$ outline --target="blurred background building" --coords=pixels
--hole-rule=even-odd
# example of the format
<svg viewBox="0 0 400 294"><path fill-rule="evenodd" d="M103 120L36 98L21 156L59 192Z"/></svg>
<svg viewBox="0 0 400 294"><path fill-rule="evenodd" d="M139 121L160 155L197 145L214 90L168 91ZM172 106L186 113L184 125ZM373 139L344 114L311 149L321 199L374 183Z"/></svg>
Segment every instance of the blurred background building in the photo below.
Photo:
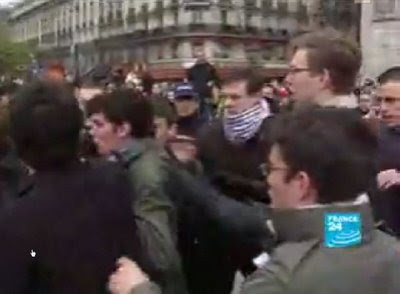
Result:
<svg viewBox="0 0 400 294"><path fill-rule="evenodd" d="M81 73L88 71L98 64L106 64L139 67L146 67L156 79L171 79L184 77L185 69L193 64L196 52L202 51L210 62L215 65L222 76L238 68L251 64L259 66L268 76L278 77L284 75L286 68L286 50L288 41L291 37L319 27L332 26L345 32L358 40L360 11L359 5L350 0L345 1L339 0L25 0L13 8L9 21L15 41L27 41L37 49L39 60L57 60L63 62L70 71L79 69Z"/></svg>
<svg viewBox="0 0 400 294"><path fill-rule="evenodd" d="M362 71L363 77L374 78L387 69L396 65L400 65L400 1L398 0L361 0L362 4L361 35L361 45L364 59Z"/></svg>

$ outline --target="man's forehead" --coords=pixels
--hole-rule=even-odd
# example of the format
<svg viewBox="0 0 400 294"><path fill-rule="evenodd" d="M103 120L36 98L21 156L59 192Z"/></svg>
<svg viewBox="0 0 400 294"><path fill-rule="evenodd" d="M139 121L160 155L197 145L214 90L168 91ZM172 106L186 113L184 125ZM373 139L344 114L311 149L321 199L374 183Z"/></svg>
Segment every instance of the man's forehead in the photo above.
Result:
<svg viewBox="0 0 400 294"><path fill-rule="evenodd" d="M395 95L398 97L400 97L400 81L390 81L388 82L378 86L377 93L379 95L385 94Z"/></svg>
<svg viewBox="0 0 400 294"><path fill-rule="evenodd" d="M235 91L233 92L240 91L246 87L246 81L244 80L240 80L238 81L234 81L226 84L222 87L222 91L225 92L230 92Z"/></svg>
<svg viewBox="0 0 400 294"><path fill-rule="evenodd" d="M160 116L155 116L154 119L154 123L159 124L166 124L167 122L167 118Z"/></svg>
<svg viewBox="0 0 400 294"><path fill-rule="evenodd" d="M103 115L105 114L101 112L98 112L91 114L89 118L90 120L95 121L103 121L107 122L108 121L105 115Z"/></svg>
<svg viewBox="0 0 400 294"><path fill-rule="evenodd" d="M276 144L273 144L270 150L268 158L271 163L279 163L283 162L282 156L279 145L275 143Z"/></svg>
<svg viewBox="0 0 400 294"><path fill-rule="evenodd" d="M308 66L307 51L306 49L300 49L296 50L293 56L290 64L293 66L304 66L304 67Z"/></svg>

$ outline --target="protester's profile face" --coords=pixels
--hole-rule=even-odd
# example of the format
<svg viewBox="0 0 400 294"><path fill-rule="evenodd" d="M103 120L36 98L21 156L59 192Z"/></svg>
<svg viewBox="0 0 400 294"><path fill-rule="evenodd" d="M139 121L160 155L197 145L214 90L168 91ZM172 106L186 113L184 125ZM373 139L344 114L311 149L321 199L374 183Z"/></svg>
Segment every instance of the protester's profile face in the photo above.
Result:
<svg viewBox="0 0 400 294"><path fill-rule="evenodd" d="M261 97L257 97L257 95L250 97L247 93L247 85L246 81L237 81L225 85L222 89L222 94L225 98L225 106L227 114L239 114L252 107L259 101Z"/></svg>
<svg viewBox="0 0 400 294"><path fill-rule="evenodd" d="M377 92L377 99L380 105L380 115L382 120L386 125L391 126L396 126L400 125L400 82L392 82L390 81L386 83L379 86Z"/></svg>
<svg viewBox="0 0 400 294"><path fill-rule="evenodd" d="M167 119L163 117L157 117L157 115L154 119L155 135L156 139L162 144L165 144L170 138L175 136L176 134L176 128L175 124L171 125L169 125Z"/></svg>
<svg viewBox="0 0 400 294"><path fill-rule="evenodd" d="M102 155L108 155L112 152L120 148L124 139L122 138L118 129L119 127L112 123L105 117L103 113L95 113L89 117L88 121L88 125L90 129L90 133L97 148L98 153Z"/></svg>
<svg viewBox="0 0 400 294"><path fill-rule="evenodd" d="M294 54L290 63L288 73L286 77L285 81L288 87L293 95L294 100L302 102L313 102L317 97L323 88L326 80L323 74L313 73L310 68L308 61L308 53L306 49L299 49Z"/></svg>
<svg viewBox="0 0 400 294"><path fill-rule="evenodd" d="M283 209L298 208L308 203L310 200L309 194L310 190L310 184L307 178L303 178L306 176L302 173L288 177L290 170L288 166L283 159L279 146L277 144L273 145L269 154L265 168L266 179L269 189L269 194L271 198L271 208Z"/></svg>
<svg viewBox="0 0 400 294"><path fill-rule="evenodd" d="M274 95L274 90L271 85L267 85L263 87L262 92L263 97L267 97L272 98Z"/></svg>
<svg viewBox="0 0 400 294"><path fill-rule="evenodd" d="M360 97L359 107L362 111L364 113L368 113L370 111L372 104L372 99L370 95L366 94L361 94Z"/></svg>
<svg viewBox="0 0 400 294"><path fill-rule="evenodd" d="M191 97L175 97L174 102L175 107L177 116L180 117L187 117L192 115L197 112L199 106L197 101L195 98Z"/></svg>

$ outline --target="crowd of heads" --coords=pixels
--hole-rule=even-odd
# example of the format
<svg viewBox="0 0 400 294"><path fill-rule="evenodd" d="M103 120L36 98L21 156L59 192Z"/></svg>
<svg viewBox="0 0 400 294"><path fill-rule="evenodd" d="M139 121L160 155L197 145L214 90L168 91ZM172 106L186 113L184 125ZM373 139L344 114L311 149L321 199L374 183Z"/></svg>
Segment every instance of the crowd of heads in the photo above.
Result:
<svg viewBox="0 0 400 294"><path fill-rule="evenodd" d="M14 96L7 110L11 124L0 122L1 133L9 132L12 139L18 147L22 159L35 169L42 170L62 165L78 158L82 148L88 150L87 146L82 147L82 137L91 139L87 142L97 145L97 154L109 155L129 140L155 136L163 143L176 135L176 124L179 119L199 112L199 97L189 82L178 83L171 89L162 84L154 84L151 95L130 87L118 87L104 91L81 105L71 87L65 87L61 82L65 74L63 67L54 66L49 69L46 80L39 81L25 87ZM303 110L299 112L281 115L277 124L279 130L274 138L274 146L267 162L269 171L273 171L276 165L286 173L282 178L273 177L276 173L269 173L268 182L272 188L271 196L281 193L279 183L285 183L285 190L292 185L303 188L303 192L296 201L316 201L322 203L346 200L363 191L371 179L373 154L376 148L374 139L370 132L351 115L334 110L322 112L316 109ZM280 82L266 77L253 69L238 70L224 79L221 96L224 100L224 113L235 115L249 108L262 98L273 99L283 106L285 100L293 96L297 102L315 102L329 95L347 95L353 93L358 99L360 111L364 114L373 112L388 124L398 125L400 121L400 67L394 67L381 74L377 80L378 88L372 80L368 80L360 87L355 90L355 83L361 64L361 56L358 49L350 42L333 34L306 34L292 42L293 54L286 79ZM15 94L16 85L0 87L0 95ZM344 178L353 178L353 185L341 182ZM127 80L129 85L134 77L130 76ZM344 150L340 149L342 145L349 146Z"/></svg>

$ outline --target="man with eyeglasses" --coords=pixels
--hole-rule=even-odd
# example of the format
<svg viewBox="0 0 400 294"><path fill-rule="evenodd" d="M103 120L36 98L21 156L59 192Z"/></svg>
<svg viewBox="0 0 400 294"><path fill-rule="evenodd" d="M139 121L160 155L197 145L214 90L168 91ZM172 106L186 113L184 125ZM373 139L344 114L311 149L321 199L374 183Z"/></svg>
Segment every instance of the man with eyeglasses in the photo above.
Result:
<svg viewBox="0 0 400 294"><path fill-rule="evenodd" d="M357 101L355 96L351 94L361 65L361 54L359 49L350 42L337 36L335 32L315 32L300 36L292 41L293 54L286 80L288 86L293 95L293 99L297 102L306 102L326 107L332 107L357 108Z"/></svg>
<svg viewBox="0 0 400 294"><path fill-rule="evenodd" d="M376 199L376 207L378 216L384 220L386 225L396 236L400 236L400 218L399 214L400 206L400 116L400 67L398 66L387 70L378 77L378 87L376 95L380 108L379 112L382 124L379 129L379 149L378 168L380 172L377 177L378 188L380 189L379 195Z"/></svg>
<svg viewBox="0 0 400 294"><path fill-rule="evenodd" d="M375 229L368 198L365 193L375 174L374 166L377 147L376 137L368 128L357 113L351 110L333 108L325 109L314 107L281 115L277 120L276 132L272 139L273 144L270 152L266 151L267 170L268 174L266 179L270 186L272 223L279 240L279 244L272 253L269 259L266 257L259 269L246 280L240 290L239 294L321 294L394 294L400 292L400 255L397 240ZM135 264L127 260L120 260L118 270L111 276L110 285L113 294L132 293L159 294L157 286L151 283L145 273Z"/></svg>

